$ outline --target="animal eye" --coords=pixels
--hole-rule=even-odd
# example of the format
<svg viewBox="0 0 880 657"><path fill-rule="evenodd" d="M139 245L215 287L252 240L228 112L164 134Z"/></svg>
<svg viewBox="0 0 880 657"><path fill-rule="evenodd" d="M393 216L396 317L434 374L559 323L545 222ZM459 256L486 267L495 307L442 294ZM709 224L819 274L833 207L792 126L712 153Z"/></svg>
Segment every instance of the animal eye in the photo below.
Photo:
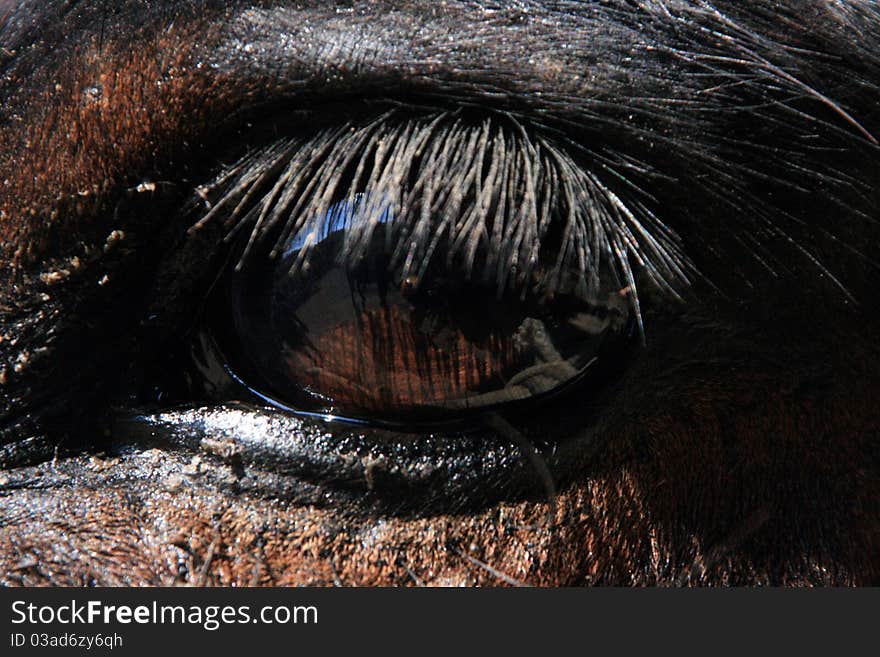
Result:
<svg viewBox="0 0 880 657"><path fill-rule="evenodd" d="M492 282L473 275L445 249L435 251L429 266L409 267L386 248L395 218L390 209L359 194L353 202L341 201L283 243L280 255L231 276L224 300L233 321L224 352L249 374L243 379L264 395L294 408L384 420L442 418L444 414L483 409L552 393L575 381L592 365L611 338L619 338L628 326L628 300L611 292L595 296L570 272L555 272L541 266L500 294Z"/></svg>
<svg viewBox="0 0 880 657"><path fill-rule="evenodd" d="M616 196L547 141L534 137L513 121L494 118L479 121L443 114L404 119L390 114L370 123L279 142L242 160L201 191L216 204L195 226L199 228L225 215L233 255L209 298L198 336L216 365L258 399L281 409L396 425L454 421L503 407L544 400L576 384L600 361L618 359L633 333L632 280L625 245L640 245ZM652 254L672 260L660 246Z"/></svg>

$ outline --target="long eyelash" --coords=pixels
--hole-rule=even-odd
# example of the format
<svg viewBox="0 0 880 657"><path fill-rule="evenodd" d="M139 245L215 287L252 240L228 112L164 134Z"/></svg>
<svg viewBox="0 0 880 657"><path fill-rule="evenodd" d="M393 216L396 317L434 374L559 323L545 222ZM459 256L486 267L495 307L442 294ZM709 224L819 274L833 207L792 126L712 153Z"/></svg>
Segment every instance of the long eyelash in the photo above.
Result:
<svg viewBox="0 0 880 657"><path fill-rule="evenodd" d="M402 267L403 276L420 280L441 246L448 260L463 263L467 275L494 282L499 293L515 289L518 281L531 279L554 221L559 221L561 238L553 264L541 263L557 281L573 269L591 294L599 292L601 272L610 271L615 283L630 289L637 312L636 273L643 272L658 286L675 296L692 270L675 234L632 194L614 191L612 184L627 181L605 164L598 168L610 181L574 161L568 152L543 136L534 136L511 116L488 118L477 124L450 113L401 120L391 112L364 126L347 125L320 133L309 139L283 139L247 156L198 193L201 198L217 198L216 203L190 230L195 230L222 215L230 229L228 240L247 229L251 231L237 265L241 268L259 243L275 238L269 255L274 258L295 235L305 239L295 267L307 265L310 251L331 220L333 206L343 200L357 215L350 220L359 227L347 235L341 256L351 263L363 256L376 230L383 230L392 268ZM394 217L392 221L381 221L382 215Z"/></svg>

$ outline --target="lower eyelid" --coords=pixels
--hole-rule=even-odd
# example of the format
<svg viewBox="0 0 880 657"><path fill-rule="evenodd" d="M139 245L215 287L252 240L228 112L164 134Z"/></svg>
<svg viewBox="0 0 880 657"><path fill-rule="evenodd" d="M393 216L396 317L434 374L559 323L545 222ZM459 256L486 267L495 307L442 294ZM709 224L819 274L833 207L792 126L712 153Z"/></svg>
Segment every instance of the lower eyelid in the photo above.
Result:
<svg viewBox="0 0 880 657"><path fill-rule="evenodd" d="M257 493L277 495L283 480L317 486L329 496L342 496L364 509L377 505L386 510L460 510L525 495L540 496L546 487L518 445L488 430L466 433L415 435L375 429L365 430L243 405L193 408L152 415L118 414L112 424L113 439L119 449L131 442L141 449L152 446L185 451L201 458L232 466L239 486Z"/></svg>

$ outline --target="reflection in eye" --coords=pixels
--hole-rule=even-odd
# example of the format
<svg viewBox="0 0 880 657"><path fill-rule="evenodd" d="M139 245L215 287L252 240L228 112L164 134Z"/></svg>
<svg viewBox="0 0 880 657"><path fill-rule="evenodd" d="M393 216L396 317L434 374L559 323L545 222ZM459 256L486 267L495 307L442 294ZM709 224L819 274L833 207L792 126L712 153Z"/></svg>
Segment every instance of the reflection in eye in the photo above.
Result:
<svg viewBox="0 0 880 657"><path fill-rule="evenodd" d="M385 421L437 419L555 393L575 381L601 356L611 358L629 332L631 299L621 289L635 289L631 257L662 286L670 287L669 273L680 274L682 260L671 237L637 201L628 204L551 142L530 135L513 120L473 122L443 114L404 121L389 115L363 127L351 126L306 140L282 141L240 162L203 193L220 193L217 203L197 227L226 211L231 236L245 243L234 272L228 272L209 306L207 327L234 376L264 400L288 408Z"/></svg>
<svg viewBox="0 0 880 657"><path fill-rule="evenodd" d="M406 276L385 251L383 230L374 232L363 256L353 263L344 258L347 242L358 241L377 212L380 224L393 221L390 211L359 196L353 205L345 201L336 204L315 226L303 229L318 234L309 257L302 256L308 238L300 232L283 251L283 256L252 273L235 277L229 302L235 318L235 331L250 366L284 400L342 414L363 413L381 416L431 408L476 409L548 393L573 381L591 365L607 337L620 335L627 328L628 300L612 292L605 300L591 301L585 285L572 275L556 281L546 271L534 271L531 281L522 282L520 295L497 295L491 286L463 275L435 253L439 266L425 268L422 274Z"/></svg>

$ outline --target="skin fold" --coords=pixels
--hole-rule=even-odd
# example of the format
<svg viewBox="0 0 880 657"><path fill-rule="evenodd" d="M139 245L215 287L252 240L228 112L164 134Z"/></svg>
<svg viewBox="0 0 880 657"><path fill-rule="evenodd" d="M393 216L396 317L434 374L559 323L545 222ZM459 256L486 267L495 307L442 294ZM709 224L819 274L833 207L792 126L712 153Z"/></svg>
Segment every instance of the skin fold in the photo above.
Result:
<svg viewBox="0 0 880 657"><path fill-rule="evenodd" d="M0 0L0 481L0 582L6 585L868 585L880 583L880 427L876 256L880 202L880 9L864 1L704 2L253 2L72 3ZM344 477L294 450L325 439L443 444L443 437L338 427L224 399L190 408L149 406L135 393L157 366L165 375L178 364L172 356L224 261L222 222L194 226L193 201L225 164L287 132L310 133L337 122L374 117L391 109L405 114L441 110L510 117L569 151L631 207L645 207L683 258L681 272L662 266L640 242L624 256L632 265L643 325L628 349L611 359L596 382L511 425L539 447L552 488L514 447L493 471L483 446L515 439L496 427L477 437L472 460L454 455L442 462L421 488L401 451L353 450Z"/></svg>

